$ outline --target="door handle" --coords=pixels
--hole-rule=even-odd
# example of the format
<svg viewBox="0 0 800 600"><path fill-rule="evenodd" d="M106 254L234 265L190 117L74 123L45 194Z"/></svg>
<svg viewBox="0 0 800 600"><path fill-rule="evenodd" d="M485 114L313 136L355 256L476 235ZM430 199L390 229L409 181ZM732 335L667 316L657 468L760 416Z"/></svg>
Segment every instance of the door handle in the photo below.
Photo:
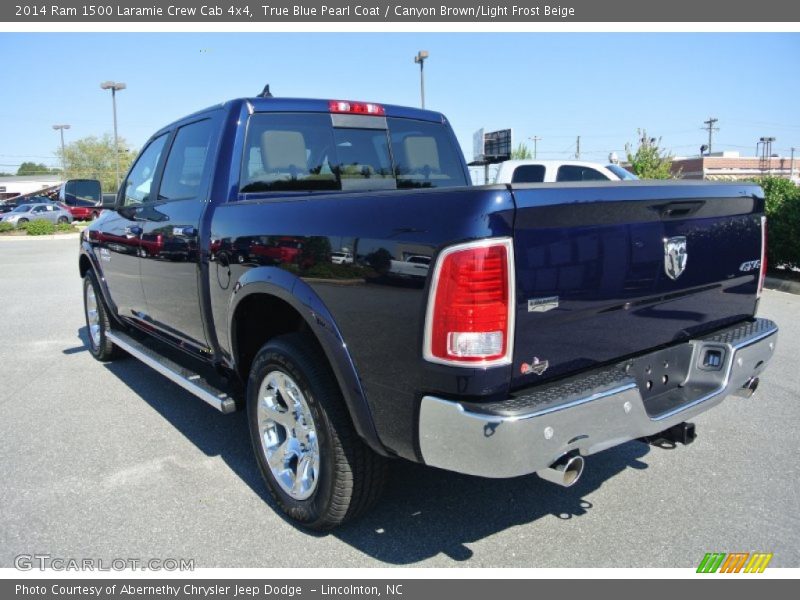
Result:
<svg viewBox="0 0 800 600"><path fill-rule="evenodd" d="M125 230L125 234L127 235L136 236L140 235L143 231L141 227L134 225L130 226L126 226Z"/></svg>

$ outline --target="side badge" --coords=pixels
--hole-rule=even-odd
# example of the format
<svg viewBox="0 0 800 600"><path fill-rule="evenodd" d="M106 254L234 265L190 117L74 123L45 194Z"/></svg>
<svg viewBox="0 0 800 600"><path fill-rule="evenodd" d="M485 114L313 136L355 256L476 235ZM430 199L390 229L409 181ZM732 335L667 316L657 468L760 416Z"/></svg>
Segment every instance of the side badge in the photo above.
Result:
<svg viewBox="0 0 800 600"><path fill-rule="evenodd" d="M105 248L101 248L99 252L100 257L100 261L101 260L105 262L109 262L111 257L110 254L109 250Z"/></svg>
<svg viewBox="0 0 800 600"><path fill-rule="evenodd" d="M531 364L526 363L522 363L520 368L520 372L524 375L530 374L541 375L548 369L549 365L549 360L541 360L537 357L534 357Z"/></svg>
<svg viewBox="0 0 800 600"><path fill-rule="evenodd" d="M546 312L559 307L559 296L549 296L551 297L532 298L528 299L528 312Z"/></svg>

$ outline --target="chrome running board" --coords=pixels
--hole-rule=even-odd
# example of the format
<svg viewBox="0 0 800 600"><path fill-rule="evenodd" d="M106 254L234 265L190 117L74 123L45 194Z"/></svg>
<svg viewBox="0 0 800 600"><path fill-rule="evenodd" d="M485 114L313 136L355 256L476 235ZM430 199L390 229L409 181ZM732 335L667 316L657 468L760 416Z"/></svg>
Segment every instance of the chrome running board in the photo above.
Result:
<svg viewBox="0 0 800 600"><path fill-rule="evenodd" d="M226 393L209 384L202 376L185 368L166 358L130 337L118 331L106 331L106 337L114 344L170 380L226 415L236 410L235 400Z"/></svg>

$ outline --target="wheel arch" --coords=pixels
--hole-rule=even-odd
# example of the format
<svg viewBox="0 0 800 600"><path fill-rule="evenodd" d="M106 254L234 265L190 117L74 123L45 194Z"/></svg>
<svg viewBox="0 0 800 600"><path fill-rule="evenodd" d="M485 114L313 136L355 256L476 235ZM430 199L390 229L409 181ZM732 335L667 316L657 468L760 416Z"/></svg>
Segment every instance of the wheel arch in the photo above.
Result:
<svg viewBox="0 0 800 600"><path fill-rule="evenodd" d="M290 273L274 267L259 267L248 271L236 285L229 307L229 340L234 366L241 379L246 382L252 360L260 347L275 336L298 331L305 331L309 333L325 356L340 389L357 433L374 450L385 457L387 452L380 440L354 363L335 320L321 299L308 284Z"/></svg>
<svg viewBox="0 0 800 600"><path fill-rule="evenodd" d="M104 276L100 267L88 243L82 240L79 255L79 273L82 280L85 277L87 272L92 271L100 287L102 298L105 303L112 321L119 324L120 322L117 312L117 308L112 299Z"/></svg>

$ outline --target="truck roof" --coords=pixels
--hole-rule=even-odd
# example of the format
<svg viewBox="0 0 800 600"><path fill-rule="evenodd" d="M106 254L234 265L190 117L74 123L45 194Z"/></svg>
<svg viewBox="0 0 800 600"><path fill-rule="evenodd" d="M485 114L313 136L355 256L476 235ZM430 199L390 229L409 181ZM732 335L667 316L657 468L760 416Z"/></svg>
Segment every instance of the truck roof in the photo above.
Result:
<svg viewBox="0 0 800 600"><path fill-rule="evenodd" d="M160 131L201 114L228 106L239 106L244 103L250 104L255 112L330 112L329 104L331 101L366 102L366 101L341 98L315 99L310 98L256 97L244 97L229 100L194 112L174 121L168 125L162 127ZM378 104L383 108L387 117L406 118L441 123L447 122L445 116L439 112L416 108L375 102L369 103Z"/></svg>
<svg viewBox="0 0 800 600"><path fill-rule="evenodd" d="M329 112L329 102L333 100L338 101L363 102L374 102L349 98L338 98L318 99L273 97L269 98L261 97L243 98L239 100L250 103L256 112L285 111L314 112ZM378 102L373 103L383 107L386 117L410 118L436 122L444 122L444 116L439 112Z"/></svg>
<svg viewBox="0 0 800 600"><path fill-rule="evenodd" d="M254 112L330 112L329 102L334 101L343 101L364 103L366 101L339 98L319 99L304 98L262 97L244 97L230 100L195 111L171 122L163 126L148 139L153 139L168 130L185 122L212 111L228 108L236 111L244 104L248 104L253 107ZM385 117L414 119L439 123L447 123L445 116L439 112L403 106L379 103L372 103L380 105L384 109Z"/></svg>

